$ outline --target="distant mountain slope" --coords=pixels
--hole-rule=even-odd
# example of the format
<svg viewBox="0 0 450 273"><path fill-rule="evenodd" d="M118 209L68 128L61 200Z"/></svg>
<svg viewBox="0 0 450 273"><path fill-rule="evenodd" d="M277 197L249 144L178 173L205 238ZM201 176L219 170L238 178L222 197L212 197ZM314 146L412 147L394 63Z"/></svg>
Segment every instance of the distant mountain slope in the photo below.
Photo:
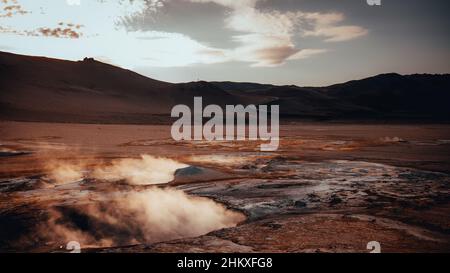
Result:
<svg viewBox="0 0 450 273"><path fill-rule="evenodd" d="M371 109L366 107L362 107L329 95L316 88L305 88L294 86L280 86L261 91L252 91L256 94L274 98L270 104L280 105L280 114L283 116L296 117L330 119L337 119L345 117L351 118L355 115L360 115L364 112L366 116L372 113ZM250 90L246 92L249 94Z"/></svg>
<svg viewBox="0 0 450 273"><path fill-rule="evenodd" d="M335 119L406 119L440 121L450 121L450 75L411 75L385 74L365 79L324 87L277 86L253 83L215 82L195 82L175 84L154 80L124 69L89 59L76 62L39 57L32 57L0 52L0 119L5 120L95 123L152 123L167 122L172 107L177 104L184 104L192 106L194 96L202 96L205 104L217 104L223 106L227 104L279 104L282 118Z"/></svg>
<svg viewBox="0 0 450 273"><path fill-rule="evenodd" d="M278 104L282 115L296 118L343 119L403 119L441 121L450 121L450 74L441 75L419 74L402 76L398 74L390 73L334 85L326 87L271 86L263 86L246 83L241 87L239 82L234 84L238 91L227 89L232 94L241 93L248 97L255 96L271 98L271 104ZM250 89L253 85L255 89Z"/></svg>
<svg viewBox="0 0 450 273"><path fill-rule="evenodd" d="M224 82L210 82L213 84L221 88L226 91L240 91L261 90L265 90L276 86L274 85L268 84L264 84L245 82L234 82L226 81Z"/></svg>
<svg viewBox="0 0 450 273"><path fill-rule="evenodd" d="M152 122L163 116L168 116L173 106L177 104L193 104L193 96L202 96L206 103L218 102L222 105L239 103L239 99L216 86L206 82L175 84L153 80L133 72L89 59L82 61L76 62L45 58L24 56L7 53L0 53L0 102L1 110L0 115L2 119L69 122L143 123Z"/></svg>
<svg viewBox="0 0 450 273"><path fill-rule="evenodd" d="M346 83L334 85L320 89L326 94L352 104L370 108L380 116L403 118L446 119L450 119L450 75L431 75L427 74L421 75L417 74L404 76L392 73L390 74L384 74L369 78L357 81L351 81Z"/></svg>

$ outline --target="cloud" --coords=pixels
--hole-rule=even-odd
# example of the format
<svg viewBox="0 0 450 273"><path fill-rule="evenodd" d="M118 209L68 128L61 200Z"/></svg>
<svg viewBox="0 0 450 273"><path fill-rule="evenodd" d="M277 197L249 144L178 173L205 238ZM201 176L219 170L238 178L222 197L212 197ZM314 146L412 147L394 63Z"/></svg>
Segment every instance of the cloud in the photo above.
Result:
<svg viewBox="0 0 450 273"><path fill-rule="evenodd" d="M0 18L0 33L9 34L1 43L17 48L17 53L46 55L52 57L77 60L87 56L104 56L113 64L132 69L138 67L179 67L197 64L212 64L230 62L244 62L253 67L278 67L289 61L305 59L327 52L327 49L306 47L302 45L302 38L313 37L322 38L324 42L339 42L351 40L365 35L369 32L362 27L342 24L345 20L345 15L338 13L311 13L298 10L286 12L268 8L259 9L256 4L262 0L177 0L191 5L204 3L214 4L226 9L223 21L223 29L216 30L228 32L231 47L220 44L211 45L197 40L181 32L188 27L177 30L176 26L170 32L162 30L156 31L145 27L130 29L126 27L128 22L142 19L143 23L148 13L171 12L168 3L175 0L162 0L84 1L80 6L68 7L66 3L56 2L49 3L43 0L21 1L21 10L32 10L26 16L26 20L15 18ZM5 6L16 6L17 0L0 0ZM48 42L46 38L59 38ZM26 37L37 37L31 41ZM76 24L57 22L78 22ZM7 10L18 10L11 7ZM19 39L15 35L25 37Z"/></svg>
<svg viewBox="0 0 450 273"><path fill-rule="evenodd" d="M22 6L19 4L17 0L1 0L0 3L0 18L5 17L10 18L16 15L23 15L29 13L28 11L24 10Z"/></svg>
<svg viewBox="0 0 450 273"><path fill-rule="evenodd" d="M79 25L59 23L61 27L51 28L43 27L45 28L40 28L34 32L42 35L47 37L64 38L79 39L83 34L78 30L83 26Z"/></svg>
<svg viewBox="0 0 450 273"><path fill-rule="evenodd" d="M196 3L214 3L223 6L235 9L237 9L249 7L254 7L257 1L260 1L258 0L238 0L240 1L232 0L188 0L188 1Z"/></svg>
<svg viewBox="0 0 450 273"><path fill-rule="evenodd" d="M314 25L312 30L305 31L303 35L305 36L326 37L325 41L330 42L337 42L346 41L360 37L368 34L368 30L358 26L336 26L336 24L341 22L345 19L343 15L338 13L320 14L322 13L307 13L304 17L308 20L312 21L313 25Z"/></svg>
<svg viewBox="0 0 450 273"><path fill-rule="evenodd" d="M301 11L291 12L282 12L274 10L260 10L256 8L256 3L260 0L230 1L232 0L190 0L188 1L199 3L215 3L231 9L231 11L225 22L227 28L242 33L238 35L233 35L233 40L240 44L238 47L230 51L223 50L223 55L227 55L233 61L241 61L250 62L255 67L270 67L282 65L287 61L303 59L327 52L325 49L303 49L294 43L294 37L299 36L306 37L310 36L325 37L327 42L337 42L350 40L367 34L367 30L358 26L341 26L337 25L345 19L344 15L339 13L306 13Z"/></svg>
<svg viewBox="0 0 450 273"><path fill-rule="evenodd" d="M305 59L315 55L325 53L329 51L326 49L303 49L288 58L290 60L296 60Z"/></svg>
<svg viewBox="0 0 450 273"><path fill-rule="evenodd" d="M32 36L36 37L40 36L45 37L68 38L76 39L83 35L79 30L84 26L79 24L75 24L69 23L59 22L57 27L50 27L46 26L38 28L35 28L33 23L33 28L27 27L12 27L10 26L0 27L0 33L6 33L19 35L26 36ZM32 12L25 10L18 0L0 0L0 18L8 19L12 19L15 15L32 15ZM22 21L17 25L21 25L24 23ZM29 19L33 18L27 17Z"/></svg>
<svg viewBox="0 0 450 273"><path fill-rule="evenodd" d="M287 46L281 46L279 47L263 48L256 51L255 54L260 60L264 60L264 62L260 62L260 64L264 66L265 64L270 65L276 65L281 64L286 60L300 51L300 50L293 48L295 47Z"/></svg>
<svg viewBox="0 0 450 273"><path fill-rule="evenodd" d="M292 56L301 51L297 48L288 37L281 35L272 35L274 36L259 34L245 34L247 35L234 36L235 40L240 42L242 45L234 50L233 54L235 60L245 61L252 63L252 66L259 67L264 67L279 66Z"/></svg>
<svg viewBox="0 0 450 273"><path fill-rule="evenodd" d="M234 50L233 55L234 59L253 63L253 66L277 66L282 64L290 57L300 51L293 43L293 38L298 15L295 13L282 13L275 11L268 11L262 12L258 10L253 6L240 7L233 12L226 22L227 27L246 34L236 35L232 38L242 44Z"/></svg>
<svg viewBox="0 0 450 273"><path fill-rule="evenodd" d="M6 33L19 35L23 36L42 37L46 37L63 38L78 39L84 34L78 30L83 26L79 25L69 24L59 23L59 26L54 28L46 27L42 27L37 29L31 30L19 30L11 28L5 28L0 26L0 33Z"/></svg>

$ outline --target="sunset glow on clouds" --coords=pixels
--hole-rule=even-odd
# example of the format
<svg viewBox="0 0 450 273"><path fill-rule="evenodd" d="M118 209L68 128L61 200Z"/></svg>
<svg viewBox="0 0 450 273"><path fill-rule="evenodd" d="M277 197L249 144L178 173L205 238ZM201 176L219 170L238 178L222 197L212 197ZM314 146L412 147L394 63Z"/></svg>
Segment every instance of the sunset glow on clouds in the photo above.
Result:
<svg viewBox="0 0 450 273"><path fill-rule="evenodd" d="M114 64L130 68L137 66L172 67L188 66L194 64L210 64L230 62L245 62L250 66L273 67L282 65L286 62L308 58L327 52L326 48L304 48L294 41L294 37L306 37L311 36L323 38L323 43L348 41L365 35L369 32L363 27L341 24L345 19L344 14L334 13L281 12L274 10L259 10L256 6L261 0L232 1L228 0L177 0L195 4L214 4L227 10L224 27L237 34L229 38L237 45L233 48L214 47L196 40L183 33L137 29L131 32L124 24L124 18L145 19L160 12L168 2L172 2L176 0L98 1L80 1L80 5L69 5L70 1L20 0L1 0L0 34L2 38L1 46L14 49L14 52L33 55L39 55L76 60L89 56Z"/></svg>
<svg viewBox="0 0 450 273"><path fill-rule="evenodd" d="M357 26L341 26L335 25L341 22L345 17L341 14L312 13L296 12L261 11L256 8L256 4L259 0L236 1L220 0L190 0L194 2L213 2L231 8L232 12L226 21L226 26L231 29L243 33L232 37L242 45L236 48L232 53L234 60L251 62L253 66L276 66L281 65L288 60L295 60L307 58L327 51L324 49L300 48L294 44L293 39L294 35L307 36L324 36L328 38L328 41L343 41L352 39L367 34L367 30ZM304 27L309 24L313 24L313 30L308 30ZM336 15L340 17L333 20L327 19Z"/></svg>
<svg viewBox="0 0 450 273"><path fill-rule="evenodd" d="M438 0L427 2L420 0L408 0L386 1L380 6L371 6L364 0L166 0L0 0L0 51L73 60L79 60L88 57L129 69L156 79L174 82L194 81L199 79L214 81L224 80L320 86L387 72L408 73L446 73L450 70L449 61L448 1Z"/></svg>

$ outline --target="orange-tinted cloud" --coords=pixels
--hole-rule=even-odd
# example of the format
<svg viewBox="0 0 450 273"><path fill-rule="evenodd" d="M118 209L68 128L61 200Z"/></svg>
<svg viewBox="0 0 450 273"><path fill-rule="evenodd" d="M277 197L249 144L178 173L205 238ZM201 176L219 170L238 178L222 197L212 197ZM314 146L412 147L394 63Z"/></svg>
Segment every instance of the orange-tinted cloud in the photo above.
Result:
<svg viewBox="0 0 450 273"><path fill-rule="evenodd" d="M83 27L83 25L77 24L60 22L56 28L46 27L42 27L35 30L18 30L4 27L0 27L0 32L5 33L10 33L19 35L30 36L40 36L62 38L67 38L76 39L83 35L79 30ZM0 17L8 18L12 17L16 15L22 15L31 13L23 9L23 7L19 4L18 0L0 0Z"/></svg>
<svg viewBox="0 0 450 273"><path fill-rule="evenodd" d="M188 0L197 3L213 3L224 6L230 9L225 22L227 28L240 33L233 36L233 41L241 44L230 52L229 50L223 50L224 53L229 53L231 56L230 60L234 60L250 62L254 67L270 67L282 65L287 61L303 59L327 52L327 50L316 48L307 49L302 47L296 43L295 36L306 37L320 37L327 42L338 42L351 40L366 35L369 31L362 27L351 25L341 25L345 20L345 16L340 13L324 12L326 13L315 13L300 11L294 11L284 12L276 10L266 9L259 9L256 4L264 0L244 0L240 1L230 0Z"/></svg>
<svg viewBox="0 0 450 273"><path fill-rule="evenodd" d="M265 60L264 64L267 66L274 65L279 65L281 64L287 59L293 55L299 52L300 50L295 48L295 47L287 45L288 46L283 46L264 48L256 50L255 55L261 60Z"/></svg>
<svg viewBox="0 0 450 273"><path fill-rule="evenodd" d="M35 30L25 30L21 31L9 28L5 28L1 26L0 27L0 33L9 33L18 35L29 36L39 37L39 36L59 38L79 39L82 35L83 37L83 33L76 30L76 27L75 29L67 27L65 28L58 27L56 28L49 28L45 27L39 28Z"/></svg>
<svg viewBox="0 0 450 273"><path fill-rule="evenodd" d="M23 15L29 13L28 11L24 10L22 6L19 4L17 0L0 0L0 4L2 4L2 7L0 7L0 18L5 17L9 18L14 16L15 15Z"/></svg>
<svg viewBox="0 0 450 273"><path fill-rule="evenodd" d="M37 37L41 36L48 37L63 38L78 39L84 34L78 30L84 26L81 25L59 23L59 27L54 28L42 27L35 30L25 30L21 31L9 28L5 28L0 26L0 33L9 33L18 35L29 36L33 36Z"/></svg>
<svg viewBox="0 0 450 273"><path fill-rule="evenodd" d="M309 13L305 15L305 18L313 22L315 27L311 30L305 31L304 36L324 37L326 42L338 42L351 40L368 34L368 30L362 27L350 25L337 25L345 19L344 15L339 13L330 13L326 14L318 13Z"/></svg>
<svg viewBox="0 0 450 273"><path fill-rule="evenodd" d="M82 34L81 32L77 31L79 25L70 27L69 25L66 25L66 27L48 28L45 27L37 29L37 33L41 34L42 36L60 38L64 38L79 39Z"/></svg>

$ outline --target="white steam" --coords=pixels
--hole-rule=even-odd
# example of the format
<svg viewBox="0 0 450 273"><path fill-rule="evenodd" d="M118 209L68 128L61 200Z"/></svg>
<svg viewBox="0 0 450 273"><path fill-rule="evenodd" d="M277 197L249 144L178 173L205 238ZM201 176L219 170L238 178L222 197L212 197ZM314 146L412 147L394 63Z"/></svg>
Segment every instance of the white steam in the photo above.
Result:
<svg viewBox="0 0 450 273"><path fill-rule="evenodd" d="M181 238L199 236L215 230L234 226L246 219L243 214L228 209L224 206L209 199L195 196L190 196L180 190L169 188L163 189L156 187L142 191L124 190L112 186L99 191L91 188L88 196L79 196L74 204L69 206L57 206L48 211L48 219L37 230L33 236L42 240L49 244L53 243L58 244L71 241L77 241L84 247L107 247L166 241ZM123 159L115 160L108 164L94 164L81 161L74 163L60 162L56 161L46 165L49 172L48 178L59 184L72 182L87 178L94 178L100 180L115 181L124 180L131 184L141 185L166 183L172 181L176 170L188 166L179 162L165 158L158 158L148 155L143 155L137 159Z"/></svg>
<svg viewBox="0 0 450 273"><path fill-rule="evenodd" d="M134 192L126 193L107 202L94 203L81 207L70 213L66 213L59 211L53 211L50 219L44 227L47 240L64 242L74 240L81 243L83 247L106 247L144 243L152 243L188 237L196 237L218 229L233 227L246 218L243 214L226 209L224 206L206 198L190 196L179 190L154 188L143 192ZM77 223L77 218L89 218L90 229L82 229Z"/></svg>
<svg viewBox="0 0 450 273"><path fill-rule="evenodd" d="M198 155L194 156L190 156L189 161L195 162L197 163L221 165L230 166L236 166L248 163L249 159L249 157L242 156L224 155Z"/></svg>
<svg viewBox="0 0 450 273"><path fill-rule="evenodd" d="M148 155L142 155L140 159L122 159L113 161L111 165L95 169L92 174L94 178L111 181L123 180L127 180L129 183L139 185L168 183L174 179L174 174L177 169L188 167L186 165L173 160L165 158L158 158Z"/></svg>
<svg viewBox="0 0 450 273"><path fill-rule="evenodd" d="M74 164L75 163L56 162L52 162L47 164L46 168L49 170L48 178L49 178L58 184L62 184L74 182L84 179L84 175L83 170L85 165L80 163Z"/></svg>
<svg viewBox="0 0 450 273"><path fill-rule="evenodd" d="M159 158L148 155L141 155L141 158L133 159L121 159L115 160L108 164L92 166L88 169L86 162L52 162L47 165L48 177L58 184L68 183L78 181L87 178L93 178L102 180L113 181L126 180L129 184L144 185L168 183L174 179L174 174L177 169L188 167L188 165L166 158Z"/></svg>

